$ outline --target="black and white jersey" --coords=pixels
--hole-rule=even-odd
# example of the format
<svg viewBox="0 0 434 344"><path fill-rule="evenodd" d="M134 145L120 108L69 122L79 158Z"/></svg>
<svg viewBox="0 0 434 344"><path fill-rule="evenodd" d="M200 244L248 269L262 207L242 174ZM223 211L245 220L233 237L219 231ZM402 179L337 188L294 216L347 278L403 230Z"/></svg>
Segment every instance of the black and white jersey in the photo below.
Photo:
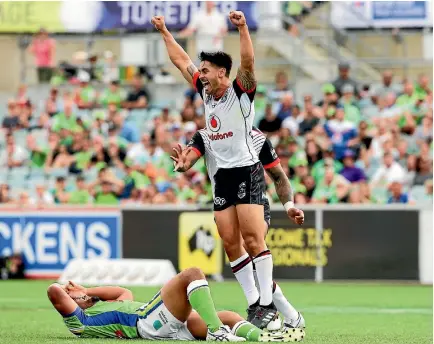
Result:
<svg viewBox="0 0 434 344"><path fill-rule="evenodd" d="M218 168L228 169L238 167L251 166L259 161L258 155L254 148L252 132L252 127L255 115L254 110L254 97L256 89L246 90L235 79L223 96L216 100L214 97L205 93L202 83L199 79L199 71L194 75L193 84L202 98L204 102L206 125L205 133L208 137L208 142L214 153L215 160Z"/></svg>
<svg viewBox="0 0 434 344"><path fill-rule="evenodd" d="M218 171L217 160L211 146L209 137L205 129L201 129L195 133L188 145L190 147L200 156L204 156L208 174L212 184L213 196L214 196L215 185L214 176ZM265 169L271 168L277 165L280 161L271 143L261 131L254 127L252 128L252 140L254 149L259 158L259 160Z"/></svg>

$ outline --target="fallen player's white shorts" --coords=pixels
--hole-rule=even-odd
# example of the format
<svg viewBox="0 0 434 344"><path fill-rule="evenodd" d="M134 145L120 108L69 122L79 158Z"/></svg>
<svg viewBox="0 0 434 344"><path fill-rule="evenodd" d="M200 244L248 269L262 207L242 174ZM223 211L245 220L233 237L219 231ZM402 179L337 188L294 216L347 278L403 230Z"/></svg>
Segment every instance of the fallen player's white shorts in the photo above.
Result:
<svg viewBox="0 0 434 344"><path fill-rule="evenodd" d="M165 340L169 339L187 341L194 341L195 339L189 331L186 322L184 323L175 318L167 309L163 302L151 312L146 318L142 318L138 320L137 325L139 336L144 339L153 340Z"/></svg>

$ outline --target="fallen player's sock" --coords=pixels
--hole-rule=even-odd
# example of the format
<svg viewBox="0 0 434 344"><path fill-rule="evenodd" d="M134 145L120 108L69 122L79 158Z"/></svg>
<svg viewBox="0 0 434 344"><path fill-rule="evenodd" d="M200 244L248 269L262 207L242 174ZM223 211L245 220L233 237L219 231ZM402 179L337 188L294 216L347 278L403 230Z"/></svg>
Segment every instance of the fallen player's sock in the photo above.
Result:
<svg viewBox="0 0 434 344"><path fill-rule="evenodd" d="M190 283L187 288L187 296L191 305L193 309L197 311L200 316L205 322L209 330L213 332L217 331L223 325L219 318L215 309L215 306L211 296L210 290L208 284L207 280L201 279L203 280L197 280Z"/></svg>
<svg viewBox="0 0 434 344"><path fill-rule="evenodd" d="M244 337L247 341L258 342L260 338L263 331L258 328L250 323L246 321L240 321L234 325L233 330L232 328L232 333L239 337Z"/></svg>

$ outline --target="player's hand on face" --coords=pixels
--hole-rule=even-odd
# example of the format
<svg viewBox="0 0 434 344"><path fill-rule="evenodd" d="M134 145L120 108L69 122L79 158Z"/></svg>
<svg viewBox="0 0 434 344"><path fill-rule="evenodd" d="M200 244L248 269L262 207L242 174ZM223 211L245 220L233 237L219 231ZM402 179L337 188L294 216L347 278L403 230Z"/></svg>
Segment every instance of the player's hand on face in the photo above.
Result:
<svg viewBox="0 0 434 344"><path fill-rule="evenodd" d="M154 16L153 18L152 16L151 22L158 31L161 31L166 27L165 24L164 16Z"/></svg>
<svg viewBox="0 0 434 344"><path fill-rule="evenodd" d="M65 286L65 291L69 294L79 292L83 292L85 295L87 291L86 288L72 281L69 281Z"/></svg>
<svg viewBox="0 0 434 344"><path fill-rule="evenodd" d="M231 11L229 14L229 18L231 22L234 26L239 27L246 25L246 19L243 12L241 11Z"/></svg>
<svg viewBox="0 0 434 344"><path fill-rule="evenodd" d="M298 225L302 225L304 222L304 212L301 210L296 208L295 208L288 209L288 213L287 211L288 216L294 223Z"/></svg>

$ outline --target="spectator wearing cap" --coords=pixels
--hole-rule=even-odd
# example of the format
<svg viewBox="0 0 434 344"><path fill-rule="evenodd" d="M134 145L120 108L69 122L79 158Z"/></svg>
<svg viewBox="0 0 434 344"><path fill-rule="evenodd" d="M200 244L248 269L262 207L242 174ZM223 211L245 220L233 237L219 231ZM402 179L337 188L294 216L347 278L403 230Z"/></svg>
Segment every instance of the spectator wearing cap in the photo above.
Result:
<svg viewBox="0 0 434 344"><path fill-rule="evenodd" d="M385 70L382 74L382 79L381 83L372 85L371 87L372 91L379 96L382 97L389 93L394 93L396 97L402 93L402 85L393 82L393 78L394 76L392 71L390 70Z"/></svg>
<svg viewBox="0 0 434 344"><path fill-rule="evenodd" d="M84 71L79 71L78 76L79 83L79 87L75 91L74 98L75 102L79 109L92 109L96 106L97 93L93 86L90 83L90 74Z"/></svg>
<svg viewBox="0 0 434 344"><path fill-rule="evenodd" d="M185 123L184 124L184 129L185 137L187 144L192 139L197 129L197 127L195 122L190 121Z"/></svg>
<svg viewBox="0 0 434 344"><path fill-rule="evenodd" d="M28 153L25 148L20 146L15 143L15 140L12 134L8 134L6 137L6 147L0 150L0 167L7 167L11 168L23 166L25 165L28 159Z"/></svg>
<svg viewBox="0 0 434 344"><path fill-rule="evenodd" d="M363 171L363 170L358 167L355 166L355 155L353 151L349 150L347 150L344 154L344 160L343 158L344 167L340 172L340 174L344 177L351 183L357 183L366 181L366 177Z"/></svg>
<svg viewBox="0 0 434 344"><path fill-rule="evenodd" d="M100 96L98 101L101 106L105 108L107 108L109 104L114 104L118 108L120 108L126 97L125 91L121 88L119 86L119 82L116 80L112 80L110 83L108 88L104 89Z"/></svg>
<svg viewBox="0 0 434 344"><path fill-rule="evenodd" d="M345 151L347 148L351 139L357 138L357 130L354 124L350 122L345 120L345 114L344 109L341 105L337 107L336 112L335 119L327 121L324 126L325 131L331 142L336 159L341 160Z"/></svg>
<svg viewBox="0 0 434 344"><path fill-rule="evenodd" d="M410 198L408 194L403 192L403 186L401 182L399 181L393 181L390 186L389 189L391 195L386 203L391 204L397 203L400 204L414 204L414 203Z"/></svg>
<svg viewBox="0 0 434 344"><path fill-rule="evenodd" d="M187 144L186 137L185 137L182 125L178 122L176 122L171 125L170 130L172 137L173 141L174 141L183 145Z"/></svg>
<svg viewBox="0 0 434 344"><path fill-rule="evenodd" d="M342 92L342 87L347 84L351 84L357 92L358 86L357 82L350 77L350 64L347 62L340 62L338 66L339 74L338 78L332 82L332 83L336 90L337 94L341 97L343 93Z"/></svg>
<svg viewBox="0 0 434 344"><path fill-rule="evenodd" d="M273 134L277 133L280 129L282 125L282 119L278 118L274 112L273 113L273 108L271 104L267 104L265 111L265 115L263 119L259 122L259 129L264 133L267 135L269 134Z"/></svg>
<svg viewBox="0 0 434 344"><path fill-rule="evenodd" d="M357 126L361 120L361 114L359 109L356 105L356 99L354 95L354 87L350 84L345 84L342 88L342 96L340 100L340 104L344 107L345 115L345 120L349 121Z"/></svg>
<svg viewBox="0 0 434 344"><path fill-rule="evenodd" d="M38 83L47 83L50 81L52 74L54 65L55 51L56 43L55 45L55 40L50 38L47 31L45 29L41 28L32 41L29 47L30 52L34 55L36 67L37 67L38 79Z"/></svg>
<svg viewBox="0 0 434 344"><path fill-rule="evenodd" d="M347 179L340 175L335 173L334 168L327 168L322 179L318 182L312 197L312 203L335 204L340 202L344 200L347 196L350 190L350 183Z"/></svg>
<svg viewBox="0 0 434 344"><path fill-rule="evenodd" d="M135 75L135 76L132 82L132 90L128 94L125 101L122 103L122 107L132 110L135 109L143 109L147 108L149 99L149 94L143 84L142 77L141 75Z"/></svg>
<svg viewBox="0 0 434 344"><path fill-rule="evenodd" d="M19 129L20 123L20 108L13 99L9 99L11 100L8 100L7 109L8 113L7 114L4 118L2 123L2 127L10 131L12 130Z"/></svg>
<svg viewBox="0 0 434 344"><path fill-rule="evenodd" d="M336 93L336 90L333 84L329 83L322 85L322 89L323 97L317 102L317 106L322 107L324 107L324 111L325 109L330 104L336 104L338 100L338 97Z"/></svg>

